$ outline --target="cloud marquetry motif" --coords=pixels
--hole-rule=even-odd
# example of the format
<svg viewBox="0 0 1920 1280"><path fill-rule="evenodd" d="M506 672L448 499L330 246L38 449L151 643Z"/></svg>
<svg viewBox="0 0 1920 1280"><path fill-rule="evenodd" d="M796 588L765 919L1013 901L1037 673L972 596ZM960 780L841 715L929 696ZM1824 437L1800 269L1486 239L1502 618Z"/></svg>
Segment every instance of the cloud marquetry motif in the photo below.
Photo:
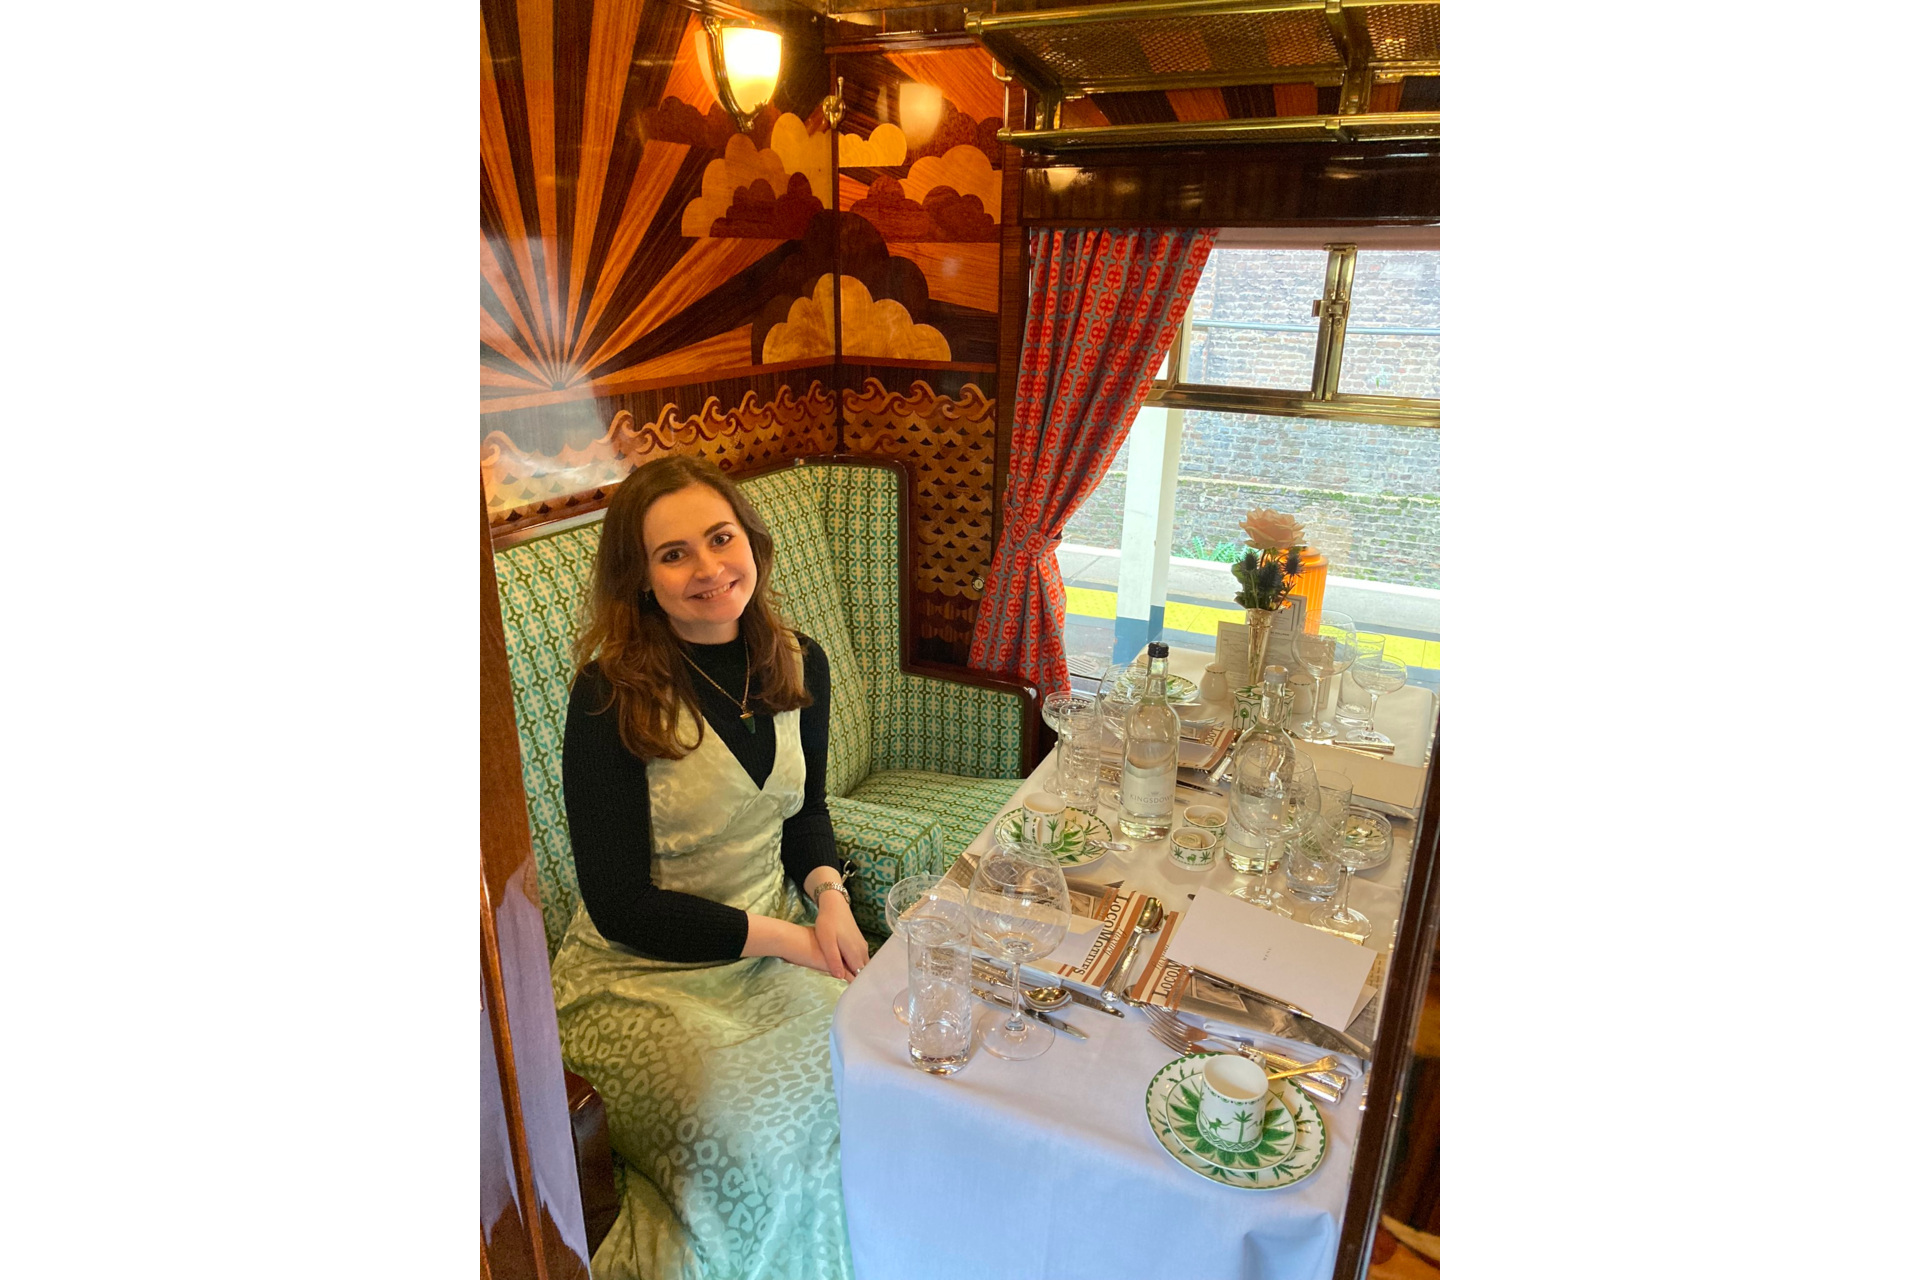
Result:
<svg viewBox="0 0 1920 1280"><path fill-rule="evenodd" d="M906 306L889 298L876 302L865 284L854 276L839 276L842 308L840 335L843 354L850 358L869 357L949 362L952 358L947 338L931 325L915 323ZM832 358L834 347L834 277L828 273L817 278L810 296L794 299L785 321L773 325L763 344L762 359L769 364L813 358Z"/></svg>

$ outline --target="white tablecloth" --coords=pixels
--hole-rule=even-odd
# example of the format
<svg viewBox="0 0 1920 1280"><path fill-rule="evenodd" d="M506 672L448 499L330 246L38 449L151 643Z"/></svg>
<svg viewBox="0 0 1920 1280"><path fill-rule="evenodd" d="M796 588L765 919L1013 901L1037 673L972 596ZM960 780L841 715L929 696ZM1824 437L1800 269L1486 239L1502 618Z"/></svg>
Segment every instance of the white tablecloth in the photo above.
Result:
<svg viewBox="0 0 1920 1280"><path fill-rule="evenodd" d="M1324 1280L1331 1272L1346 1198L1362 1089L1357 1079L1339 1106L1323 1105L1333 1142L1321 1167L1300 1185L1276 1191L1254 1191L1212 1184L1180 1165L1160 1147L1144 1116L1145 1089L1153 1074L1176 1055L1149 1035L1138 1013L1119 1020L1074 1003L1060 1011L1089 1041L1058 1036L1045 1056L1021 1064L1003 1061L979 1049L958 1076L938 1079L909 1065L905 1029L891 1014L892 999L907 981L904 940L885 945L839 1001L832 1029L832 1060L841 1121L842 1178L856 1274L863 1280L966 1278L1260 1277L1264 1280ZM1162 839L1075 870L1075 876L1144 890L1183 910L1198 885L1229 889L1237 880L1223 858L1203 874L1175 867ZM1410 827L1399 823L1390 863L1355 878L1351 901L1378 923L1369 945L1383 950L1391 936L1406 867ZM1014 806L1052 766L1049 757L1014 797Z"/></svg>
<svg viewBox="0 0 1920 1280"><path fill-rule="evenodd" d="M1091 1039L1084 1043L1060 1036L1038 1060L1012 1064L979 1050L957 1076L939 1079L908 1064L905 1029L893 1016L890 1003L907 978L904 940L886 944L843 994L833 1021L832 1058L841 1122L842 1177L855 1271L860 1280L1036 1280L1259 1277L1263 1280L1324 1280L1332 1271L1358 1120L1356 1086L1337 1108L1324 1105L1333 1143L1319 1171L1290 1189L1254 1191L1217 1185L1185 1169L1161 1148L1144 1117L1145 1090L1152 1075L1176 1055L1151 1038L1137 1013L1122 1021L1074 1004L1062 1013Z"/></svg>

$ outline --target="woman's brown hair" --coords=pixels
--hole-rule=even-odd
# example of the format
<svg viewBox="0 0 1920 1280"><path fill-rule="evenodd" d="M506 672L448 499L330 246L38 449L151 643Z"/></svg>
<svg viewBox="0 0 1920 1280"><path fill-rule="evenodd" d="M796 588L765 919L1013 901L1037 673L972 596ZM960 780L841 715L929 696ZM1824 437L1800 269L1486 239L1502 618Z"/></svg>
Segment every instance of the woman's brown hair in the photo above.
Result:
<svg viewBox="0 0 1920 1280"><path fill-rule="evenodd" d="M594 662L611 687L622 743L640 758L680 759L697 747L705 731L682 644L649 588L648 560L643 531L646 511L661 497L695 485L709 486L727 500L748 540L757 573L756 587L740 618L756 709L777 712L810 705L813 700L804 687L798 639L779 613L777 596L769 586L774 557L773 538L759 513L725 474L702 458L670 454L637 467L616 489L604 519L584 622L573 649L578 670ZM684 710L695 724L695 740L685 743L678 734Z"/></svg>

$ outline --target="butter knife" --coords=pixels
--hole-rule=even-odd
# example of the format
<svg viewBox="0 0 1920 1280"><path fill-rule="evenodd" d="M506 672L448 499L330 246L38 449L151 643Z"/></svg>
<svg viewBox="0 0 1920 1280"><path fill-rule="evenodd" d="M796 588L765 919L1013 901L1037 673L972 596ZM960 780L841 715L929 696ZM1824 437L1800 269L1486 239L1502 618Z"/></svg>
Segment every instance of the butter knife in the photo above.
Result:
<svg viewBox="0 0 1920 1280"><path fill-rule="evenodd" d="M1054 1015L1026 1008L1023 1014L1040 1022L1058 1032L1082 1041L1089 1039L1085 1034ZM977 998L1011 1012L1015 1009L1012 1001L978 985L971 987Z"/></svg>

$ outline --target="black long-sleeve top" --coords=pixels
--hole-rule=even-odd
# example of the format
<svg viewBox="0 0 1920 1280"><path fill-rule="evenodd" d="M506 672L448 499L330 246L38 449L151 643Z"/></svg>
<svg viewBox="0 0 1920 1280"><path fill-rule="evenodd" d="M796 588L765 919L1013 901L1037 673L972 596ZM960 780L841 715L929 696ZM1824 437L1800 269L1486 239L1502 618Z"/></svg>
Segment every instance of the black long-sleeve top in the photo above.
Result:
<svg viewBox="0 0 1920 1280"><path fill-rule="evenodd" d="M628 751L620 739L608 683L591 663L576 679L570 697L563 744L563 789L582 900L596 928L605 938L655 958L680 962L707 962L739 958L747 940L747 913L697 895L660 889L652 881L652 819L645 761ZM803 806L782 825L781 859L787 873L798 886L819 866L843 867L836 850L825 793L831 675L825 653L817 643L803 635L804 681L814 701L800 711L799 736L805 762ZM772 715L760 710L749 733L737 707L696 672L689 672L707 728L729 748L757 786L764 786L774 764L776 737ZM684 644L689 657L723 686L738 690L746 685L747 665L744 639L720 645Z"/></svg>

